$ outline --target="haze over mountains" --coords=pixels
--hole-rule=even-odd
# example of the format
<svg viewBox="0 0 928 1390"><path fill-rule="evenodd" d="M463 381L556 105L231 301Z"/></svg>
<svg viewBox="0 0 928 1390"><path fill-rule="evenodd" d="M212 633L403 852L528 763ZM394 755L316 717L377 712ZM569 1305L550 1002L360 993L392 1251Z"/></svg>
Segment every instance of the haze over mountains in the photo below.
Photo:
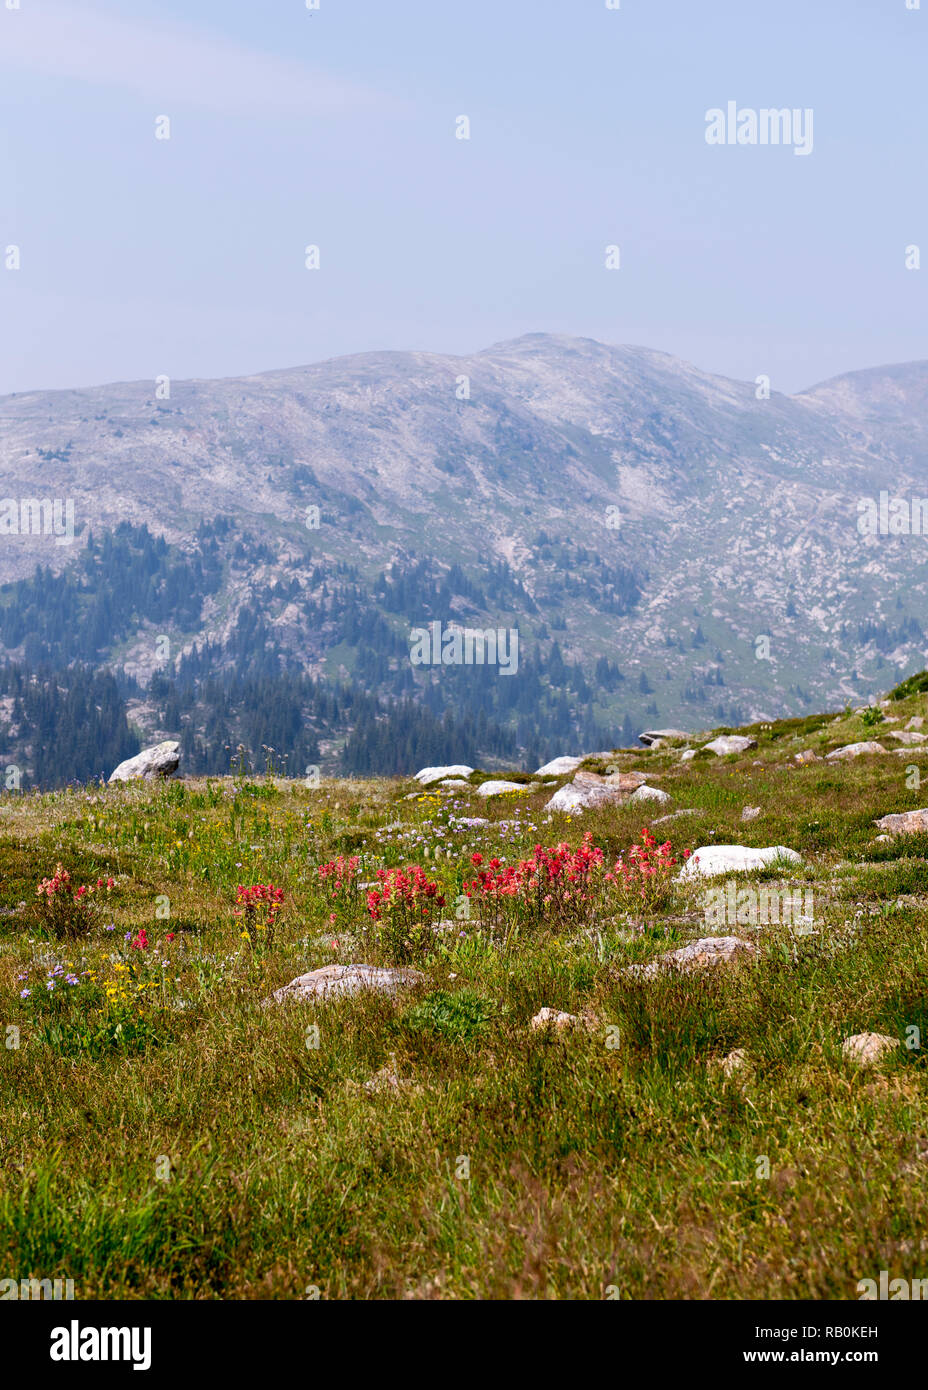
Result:
<svg viewBox="0 0 928 1390"><path fill-rule="evenodd" d="M85 546L126 522L165 538L168 548L140 601L107 620L97 604L93 649L62 646L61 631L46 631L50 591L3 590L0 611L20 605L2 633L9 658L60 667L75 659L127 673L147 689L154 673L171 678L183 653L211 642L215 670L247 667L247 632L292 668L386 700L423 699L437 719L479 685L478 706L516 741L501 760L657 722L695 728L855 703L925 664L926 540L921 535L860 535L859 500L928 494L928 362L851 372L791 397L715 376L661 352L560 335L531 334L466 357L407 352L370 353L243 378L170 382L169 399L150 381L0 399L0 459L4 497L74 499L77 540L68 547L45 535L0 537L0 581L30 580L36 565L84 576L61 610L78 616L94 603L103 557L87 568ZM409 628L433 620L518 629L523 695L500 693L501 677L471 670L411 671ZM130 710L144 732L177 733L142 690L130 693ZM546 688L547 709L532 740L527 680ZM333 754L352 722L341 723L321 756Z"/></svg>

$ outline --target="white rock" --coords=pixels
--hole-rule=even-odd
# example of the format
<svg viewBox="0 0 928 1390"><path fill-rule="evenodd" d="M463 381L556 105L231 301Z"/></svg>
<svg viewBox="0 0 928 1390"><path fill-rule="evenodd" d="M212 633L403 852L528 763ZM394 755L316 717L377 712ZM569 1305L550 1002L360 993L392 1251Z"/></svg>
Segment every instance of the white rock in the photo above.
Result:
<svg viewBox="0 0 928 1390"><path fill-rule="evenodd" d="M416 970L380 968L364 964L342 965L335 964L324 967L300 976L274 992L270 998L263 1001L265 1007L271 1003L307 1002L357 994L365 990L393 994L403 987L422 982L427 978Z"/></svg>
<svg viewBox="0 0 928 1390"><path fill-rule="evenodd" d="M908 722L906 726L906 730L918 730L922 728L924 723L924 718L921 716L913 716Z"/></svg>
<svg viewBox="0 0 928 1390"><path fill-rule="evenodd" d="M842 1042L842 1053L849 1060L861 1066L873 1065L899 1046L899 1039L888 1035L867 1032L850 1036Z"/></svg>
<svg viewBox="0 0 928 1390"><path fill-rule="evenodd" d="M681 756L681 762L687 762L695 758L696 754L696 750L692 749L686 749Z"/></svg>
<svg viewBox="0 0 928 1390"><path fill-rule="evenodd" d="M580 1023L579 1017L566 1012L556 1010L549 1007L543 1007L531 1020L530 1027L536 1031L550 1027L554 1027L558 1032Z"/></svg>
<svg viewBox="0 0 928 1390"><path fill-rule="evenodd" d="M801 863L801 857L795 850L782 846L757 848L735 845L711 845L697 848L688 859L681 872L681 878L709 877L724 874L756 870L777 862Z"/></svg>
<svg viewBox="0 0 928 1390"><path fill-rule="evenodd" d="M889 737L895 739L901 743L908 746L922 744L928 742L928 736L919 732L906 730L898 731L894 730L889 732Z"/></svg>
<svg viewBox="0 0 928 1390"><path fill-rule="evenodd" d="M742 822L750 822L758 818L761 813L761 808L754 806L745 806L742 811L740 818Z"/></svg>
<svg viewBox="0 0 928 1390"><path fill-rule="evenodd" d="M887 751L880 743L873 741L864 741L843 746L827 754L825 759L830 761L847 760L869 754L883 753Z"/></svg>
<svg viewBox="0 0 928 1390"><path fill-rule="evenodd" d="M755 947L748 942L733 936L702 938L674 951L668 952L648 964L628 967L621 973L626 976L645 978L653 978L665 973L677 973L712 967L732 961L738 956L755 954Z"/></svg>
<svg viewBox="0 0 928 1390"><path fill-rule="evenodd" d="M669 804L672 800L669 794L660 789L645 785L641 785L633 792L628 801L629 805L645 801L651 801L663 804Z"/></svg>
<svg viewBox="0 0 928 1390"><path fill-rule="evenodd" d="M425 786L448 777L466 778L472 774L474 769L466 765L450 765L442 767L428 767L421 769L414 775L416 780Z"/></svg>
<svg viewBox="0 0 928 1390"><path fill-rule="evenodd" d="M477 788L477 795L484 798L507 793L525 793L532 790L531 784L521 784L503 780L495 780L491 779L480 784Z"/></svg>
<svg viewBox="0 0 928 1390"><path fill-rule="evenodd" d="M757 746L756 740L747 736L739 735L722 735L703 746L718 756L744 752Z"/></svg>
<svg viewBox="0 0 928 1390"><path fill-rule="evenodd" d="M149 780L170 777L178 768L180 757L180 741L165 741L159 744L146 749L135 756L119 764L109 777L109 783L132 780L138 778Z"/></svg>
<svg viewBox="0 0 928 1390"><path fill-rule="evenodd" d="M536 776L561 776L574 772L581 764L584 758L567 755L563 755L555 758L537 769Z"/></svg>
<svg viewBox="0 0 928 1390"><path fill-rule="evenodd" d="M443 791L447 789L453 790L470 789L471 785L467 780L453 778L440 783L438 790Z"/></svg>
<svg viewBox="0 0 928 1390"><path fill-rule="evenodd" d="M656 819L651 822L651 828L656 826L676 819L685 816L698 813L698 808L683 808L674 812Z"/></svg>
<svg viewBox="0 0 928 1390"><path fill-rule="evenodd" d="M799 752L794 755L794 760L801 765L823 760L812 749L806 749Z"/></svg>

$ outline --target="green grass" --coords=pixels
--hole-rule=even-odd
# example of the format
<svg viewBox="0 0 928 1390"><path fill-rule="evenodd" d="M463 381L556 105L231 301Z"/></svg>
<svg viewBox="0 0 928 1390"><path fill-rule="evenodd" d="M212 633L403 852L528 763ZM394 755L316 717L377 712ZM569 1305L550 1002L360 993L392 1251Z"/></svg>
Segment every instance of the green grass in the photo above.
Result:
<svg viewBox="0 0 928 1390"><path fill-rule="evenodd" d="M928 1039L928 838L876 843L875 817L928 801L905 777L911 759L888 753L841 764L796 766L794 752L860 740L861 717L851 714L752 727L759 747L740 757L679 763L679 750L616 753L616 766L642 769L693 814L657 828L680 850L713 843L792 846L804 862L788 881L781 866L746 878L813 890L816 935L795 936L788 927L725 927L755 943L756 957L712 972L642 981L622 970L707 933L701 887L678 885L663 909L641 920L610 898L583 925L520 936L504 951L454 915L473 850L510 860L590 830L610 860L637 839L647 808L608 808L546 821L550 787L483 803L470 791L418 793L413 781L327 782L315 791L297 781L228 779L4 797L0 854L0 1135L0 1263L15 1278L73 1278L78 1298L304 1298L312 1285L328 1298L602 1298L611 1284L626 1298L854 1298L861 1277L926 1275L928 1084L923 1048L902 1047L876 1069L857 1070L841 1057L841 1040L863 1030ZM338 853L360 853L363 882L379 868L418 862L443 885L450 928L418 964L426 981L394 996L363 995L314 1006L260 1007L266 995L298 974L338 960L387 963L368 929L363 892L331 914L314 869ZM88 938L75 942L46 939L32 911L35 884L61 861L77 881L117 880ZM286 900L271 943L252 947L232 909L237 884L277 883ZM545 1005L582 1016L588 1026L561 1033L532 1031L529 1020ZM54 964L97 975L72 990L43 991ZM717 1063L738 1047L749 1065L727 1081ZM362 1084L388 1064L401 1084L368 1091ZM490 827L456 827L447 811L491 819ZM888 713L925 713L917 689ZM146 929L148 953L123 939ZM744 805L761 806L760 819L741 824Z"/></svg>

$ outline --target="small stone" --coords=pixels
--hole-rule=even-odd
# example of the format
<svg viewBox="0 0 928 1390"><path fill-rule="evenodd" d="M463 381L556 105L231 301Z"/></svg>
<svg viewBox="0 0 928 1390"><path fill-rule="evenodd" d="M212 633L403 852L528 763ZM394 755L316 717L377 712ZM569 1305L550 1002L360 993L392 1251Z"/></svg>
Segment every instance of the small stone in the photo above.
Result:
<svg viewBox="0 0 928 1390"><path fill-rule="evenodd" d="M823 760L812 749L806 749L794 755L795 760L798 764L802 765Z"/></svg>
<svg viewBox="0 0 928 1390"><path fill-rule="evenodd" d="M742 822L750 822L755 820L761 815L761 808L754 806L745 806L742 811L740 818Z"/></svg>
<svg viewBox="0 0 928 1390"><path fill-rule="evenodd" d="M552 1027L559 1031L567 1029L581 1023L579 1017L563 1011L559 1011L546 1006L541 1009L531 1020L530 1027L535 1031Z"/></svg>
<svg viewBox="0 0 928 1390"><path fill-rule="evenodd" d="M686 749L681 756L681 762L687 762L695 758L696 754L696 750L692 749Z"/></svg>
<svg viewBox="0 0 928 1390"><path fill-rule="evenodd" d="M867 1032L850 1036L842 1041L842 1053L849 1060L860 1066L874 1065L899 1046L899 1039L887 1035Z"/></svg>
<svg viewBox="0 0 928 1390"><path fill-rule="evenodd" d="M647 730L639 734L639 741L649 748L670 740L687 740L690 736L687 732L676 729Z"/></svg>

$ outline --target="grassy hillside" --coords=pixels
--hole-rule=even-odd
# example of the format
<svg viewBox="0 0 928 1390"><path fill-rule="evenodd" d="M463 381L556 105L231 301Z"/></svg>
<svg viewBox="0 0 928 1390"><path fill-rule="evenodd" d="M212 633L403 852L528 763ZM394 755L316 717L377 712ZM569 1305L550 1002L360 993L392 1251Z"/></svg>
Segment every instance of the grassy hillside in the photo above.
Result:
<svg viewBox="0 0 928 1390"><path fill-rule="evenodd" d="M16 1278L73 1278L77 1297L322 1298L855 1298L858 1279L928 1273L928 1080L923 1043L928 1036L928 835L878 839L874 818L924 804L914 769L928 766L919 748L800 766L794 755L879 737L928 712L928 696L914 684L884 709L889 725L852 713L755 727L758 747L739 756L680 759L680 748L615 754L616 767L641 769L674 799L669 807L609 806L568 817L545 812L554 779L523 779L524 792L482 801L470 787L424 792L408 780L302 782L224 778L18 796L5 792L0 807L0 1068L0 1265ZM706 927L707 882L678 878L683 852L714 843L792 847L803 864L771 866L738 882L813 893L811 924ZM345 961L413 966L425 978L398 993L260 1007L271 992L306 970ZM468 899L462 888L497 855L503 866L566 841L582 891L551 888L551 903L507 895ZM372 920L361 883L403 865L419 865L446 900L421 899L443 927L427 933ZM621 972L713 932L739 936L757 949L714 968L650 978ZM655 827L679 864L647 881L654 902L641 900L628 851L652 816L695 810ZM237 887L265 883L284 890L274 925L235 914ZM901 1040L880 1064L863 1069L842 1056L842 1039L871 1030ZM35 889L60 863L71 874L42 920ZM533 1030L530 1021L544 1005L576 1016L576 1026ZM317 869L341 856L358 856L339 889ZM635 883L606 877L620 854Z"/></svg>

